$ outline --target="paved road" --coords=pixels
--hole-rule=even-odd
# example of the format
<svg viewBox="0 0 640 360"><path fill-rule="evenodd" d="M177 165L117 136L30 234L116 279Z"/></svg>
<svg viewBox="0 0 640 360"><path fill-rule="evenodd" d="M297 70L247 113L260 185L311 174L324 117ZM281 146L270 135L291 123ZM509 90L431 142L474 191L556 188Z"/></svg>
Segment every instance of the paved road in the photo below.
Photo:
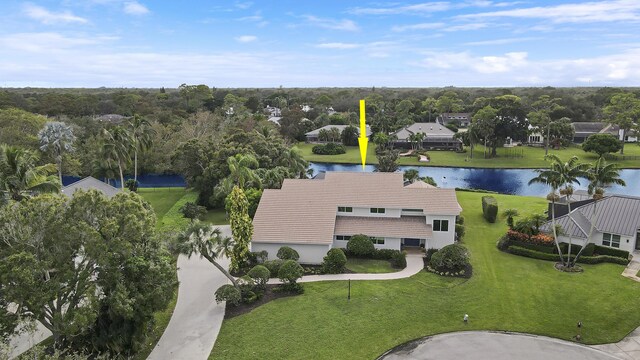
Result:
<svg viewBox="0 0 640 360"><path fill-rule="evenodd" d="M194 254L190 259L185 256L180 256L178 260L178 278L180 282L177 303L170 321L160 340L148 358L150 360L202 360L207 359L214 345L224 318L225 304L216 304L214 297L215 290L228 282L227 278L217 269L206 260ZM220 226L224 236L231 236L230 226ZM226 260L220 262L226 267L230 263Z"/></svg>
<svg viewBox="0 0 640 360"><path fill-rule="evenodd" d="M321 281L344 280L391 280L407 278L418 273L424 269L423 254L419 253L420 254L407 254L407 266L401 271L389 273L367 274L344 274L322 275L313 275L303 276L298 282L316 282ZM276 284L280 283L280 279L270 279L268 283L271 284Z"/></svg>
<svg viewBox="0 0 640 360"><path fill-rule="evenodd" d="M510 360L514 359L523 360L612 360L620 358L594 348L552 338L522 334L471 331L438 335L413 342L395 351L380 358L386 360L469 360L473 359Z"/></svg>

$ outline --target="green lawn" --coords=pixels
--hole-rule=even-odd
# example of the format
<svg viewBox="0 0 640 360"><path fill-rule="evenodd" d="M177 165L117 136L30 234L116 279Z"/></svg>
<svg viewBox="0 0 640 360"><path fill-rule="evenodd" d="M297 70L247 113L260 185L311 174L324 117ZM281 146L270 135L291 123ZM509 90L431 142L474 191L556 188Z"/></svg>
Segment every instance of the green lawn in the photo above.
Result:
<svg viewBox="0 0 640 360"><path fill-rule="evenodd" d="M161 219L177 201L185 195L187 191L185 188L139 188L138 193L151 204L155 211L158 219Z"/></svg>
<svg viewBox="0 0 640 360"><path fill-rule="evenodd" d="M218 225L229 224L229 220L227 218L226 211L223 209L211 209L213 210L209 210L203 219L203 221L214 225Z"/></svg>
<svg viewBox="0 0 640 360"><path fill-rule="evenodd" d="M458 153L451 151L428 151L432 161L428 163L419 162L416 157L402 157L399 161L399 165L428 166L476 167L491 168L540 168L548 165L544 158L544 149L540 148L527 146L508 149L498 149L498 158L488 159L483 158L484 146L477 146L474 150L474 158L470 160L470 153ZM306 160L316 162L351 163L361 163L358 147L348 147L346 154L338 155L317 155L312 153L312 148L314 144L298 143L297 146ZM563 159L567 159L574 155L579 157L584 162L596 162L597 155L584 152L579 146L574 146L559 150L550 150L550 153L556 154ZM615 160L622 168L640 168L640 160L636 159ZM640 146L633 144L625 144L625 156L640 156ZM375 155L374 144L368 147L367 164L373 164L378 163ZM504 155L508 152L522 151L523 158L512 158Z"/></svg>
<svg viewBox="0 0 640 360"><path fill-rule="evenodd" d="M346 268L356 273L387 273L399 271L398 269L394 269L391 265L389 261L385 260L365 259L353 258L349 258L347 261Z"/></svg>
<svg viewBox="0 0 640 360"><path fill-rule="evenodd" d="M470 280L440 277L424 271L408 279L388 281L351 281L351 300L347 302L347 283L343 281L307 283L303 295L275 300L248 313L225 321L211 355L210 359L373 359L388 349L412 339L439 333L464 330L506 330L545 335L570 340L576 333L576 322L583 321L582 337L588 344L617 342L640 324L640 313L637 306L640 284L621 276L624 266L612 264L584 265L584 273L572 274L556 271L551 262L520 257L500 252L495 248L496 240L507 230L503 217L495 224L486 223L480 211L481 193L458 192L468 228L465 243L470 250L474 274ZM523 215L544 210L546 205L543 199L496 195L501 209L517 207ZM466 312L470 317L470 324L463 324L462 317Z"/></svg>

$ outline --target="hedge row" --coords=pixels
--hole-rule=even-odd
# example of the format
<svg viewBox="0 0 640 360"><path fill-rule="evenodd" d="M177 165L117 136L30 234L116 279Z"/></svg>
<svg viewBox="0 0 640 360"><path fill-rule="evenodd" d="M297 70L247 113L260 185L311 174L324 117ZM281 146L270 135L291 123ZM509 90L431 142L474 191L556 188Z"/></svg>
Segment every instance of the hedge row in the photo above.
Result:
<svg viewBox="0 0 640 360"><path fill-rule="evenodd" d="M606 255L628 259L630 255L628 251L613 248L597 245L595 245L594 252L595 253L599 255Z"/></svg>
<svg viewBox="0 0 640 360"><path fill-rule="evenodd" d="M326 143L328 144L321 145L317 145L312 148L312 152L315 154L322 155L333 155L344 154L346 153L346 149L343 145L334 143Z"/></svg>
<svg viewBox="0 0 640 360"><path fill-rule="evenodd" d="M496 199L492 196L482 196L482 208L484 217L487 221L491 223L495 223L497 217L498 211L498 204Z"/></svg>
<svg viewBox="0 0 640 360"><path fill-rule="evenodd" d="M536 259L552 261L560 261L560 258L558 254L543 253L543 252L533 250L518 246L513 245L508 247L507 252L513 254ZM587 264L612 263L625 265L629 264L629 260L618 257L607 255L585 256L581 255L577 262ZM571 254L571 259L575 258L575 255Z"/></svg>

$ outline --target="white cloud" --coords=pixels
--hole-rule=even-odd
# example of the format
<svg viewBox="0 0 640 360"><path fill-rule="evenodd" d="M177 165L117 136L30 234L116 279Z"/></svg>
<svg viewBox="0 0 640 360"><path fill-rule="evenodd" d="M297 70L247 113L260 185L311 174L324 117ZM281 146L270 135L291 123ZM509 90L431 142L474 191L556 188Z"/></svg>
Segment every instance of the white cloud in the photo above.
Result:
<svg viewBox="0 0 640 360"><path fill-rule="evenodd" d="M302 18L306 20L308 24L320 27L334 30L351 31L357 31L360 29L355 22L351 20L347 19L343 19L339 20L333 19L321 18L311 15L303 15Z"/></svg>
<svg viewBox="0 0 640 360"><path fill-rule="evenodd" d="M501 18L501 17L510 18L542 19L551 21L555 23L580 23L601 22L640 21L640 1L636 0L614 0L612 1L597 1L581 3L575 3L547 6L542 6L507 10L460 15L455 18L460 19Z"/></svg>
<svg viewBox="0 0 640 360"><path fill-rule="evenodd" d="M128 1L124 3L123 11L127 14L132 15L144 15L149 13L150 12L148 8L142 4L136 1Z"/></svg>
<svg viewBox="0 0 640 360"><path fill-rule="evenodd" d="M483 46L502 45L523 42L535 40L539 40L541 38L531 37L524 37L520 38L510 38L498 39L479 41L467 42L462 45L471 46Z"/></svg>
<svg viewBox="0 0 640 360"><path fill-rule="evenodd" d="M243 35L235 38L236 41L243 43L247 43L252 42L257 40L257 37L252 35Z"/></svg>
<svg viewBox="0 0 640 360"><path fill-rule="evenodd" d="M361 44L349 43L331 42L333 43L325 43L317 44L316 46L317 48L332 49L352 49L357 48L362 46Z"/></svg>
<svg viewBox="0 0 640 360"><path fill-rule="evenodd" d="M473 7L506 7L521 3L519 2L497 2L486 0L475 0L459 1L438 1L414 4L410 5L397 4L384 7L358 7L347 10L350 13L360 15L396 15L400 14L415 15L427 15L432 13L448 11L453 9L457 9Z"/></svg>
<svg viewBox="0 0 640 360"><path fill-rule="evenodd" d="M441 22L434 22L430 23L421 23L409 25L405 25L395 26L392 27L392 31L397 32L411 31L418 30L423 30L438 29L442 28L446 25L445 24Z"/></svg>
<svg viewBox="0 0 640 360"><path fill-rule="evenodd" d="M23 8L25 14L32 19L37 20L44 24L50 25L60 23L88 23L88 20L79 16L75 15L71 11L55 12L50 11L43 7L37 5L31 4L26 4Z"/></svg>
<svg viewBox="0 0 640 360"><path fill-rule="evenodd" d="M16 33L0 37L0 45L8 49L34 53L43 53L64 50L103 43L109 41L117 40L117 37L104 36L90 37L69 37L53 32L43 32L39 33Z"/></svg>

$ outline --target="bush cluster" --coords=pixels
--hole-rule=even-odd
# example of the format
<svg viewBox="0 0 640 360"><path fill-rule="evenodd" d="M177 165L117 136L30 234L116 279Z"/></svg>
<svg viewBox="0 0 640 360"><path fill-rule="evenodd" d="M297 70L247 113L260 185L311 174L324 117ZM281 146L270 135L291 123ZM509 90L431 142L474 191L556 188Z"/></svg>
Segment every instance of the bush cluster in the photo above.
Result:
<svg viewBox="0 0 640 360"><path fill-rule="evenodd" d="M511 241L534 244L543 245L553 245L554 242L553 237L546 234L541 233L536 235L531 235L520 232L513 230L508 230L507 234L507 238Z"/></svg>
<svg viewBox="0 0 640 360"><path fill-rule="evenodd" d="M240 303L241 299L241 292L235 286L228 284L223 285L215 291L215 298L216 302L220 303L221 302L226 301L228 305L236 306Z"/></svg>
<svg viewBox="0 0 640 360"><path fill-rule="evenodd" d="M296 261L299 260L299 253L295 250L292 248L287 246L283 246L278 250L277 255L276 255L278 259L285 260L292 260Z"/></svg>
<svg viewBox="0 0 640 360"><path fill-rule="evenodd" d="M430 259L429 266L439 272L456 272L468 268L470 265L468 251L465 247L459 244L452 244L443 247L432 255Z"/></svg>
<svg viewBox="0 0 640 360"><path fill-rule="evenodd" d="M338 248L333 248L328 251L326 256L323 259L322 268L324 273L329 274L335 274L342 273L346 264L347 260L346 256L343 250Z"/></svg>
<svg viewBox="0 0 640 360"><path fill-rule="evenodd" d="M498 211L498 204L496 199L492 196L482 196L482 208L484 217L487 221L491 223L495 223L497 217Z"/></svg>
<svg viewBox="0 0 640 360"><path fill-rule="evenodd" d="M256 265L246 274L253 279L257 287L261 288L265 288L268 281L271 276L271 272L265 266L261 265Z"/></svg>
<svg viewBox="0 0 640 360"><path fill-rule="evenodd" d="M344 154L346 153L346 149L343 145L335 143L328 143L326 144L320 145L316 145L312 148L312 152L315 154L322 155L335 155Z"/></svg>
<svg viewBox="0 0 640 360"><path fill-rule="evenodd" d="M273 260L269 260L264 262L263 265L269 270L270 274L274 275L278 274L279 271L284 261L280 259L275 259Z"/></svg>
<svg viewBox="0 0 640 360"><path fill-rule="evenodd" d="M303 267L294 260L285 260L281 266L278 272L278 277L283 283L281 286L281 290L297 293L303 293L303 287L296 281L303 276L304 272Z"/></svg>
<svg viewBox="0 0 640 360"><path fill-rule="evenodd" d="M598 254L599 255L606 255L628 259L629 257L629 253L628 251L612 248L598 245L594 245L594 253Z"/></svg>
<svg viewBox="0 0 640 360"><path fill-rule="evenodd" d="M512 254L533 258L542 260L555 261L560 261L560 256L557 254L546 253L513 245L508 247L507 251ZM592 264L605 263L612 263L624 265L628 264L629 260L624 258L608 255L603 255L585 256L581 255L578 259L578 263ZM575 254L571 254L571 259L575 259Z"/></svg>

